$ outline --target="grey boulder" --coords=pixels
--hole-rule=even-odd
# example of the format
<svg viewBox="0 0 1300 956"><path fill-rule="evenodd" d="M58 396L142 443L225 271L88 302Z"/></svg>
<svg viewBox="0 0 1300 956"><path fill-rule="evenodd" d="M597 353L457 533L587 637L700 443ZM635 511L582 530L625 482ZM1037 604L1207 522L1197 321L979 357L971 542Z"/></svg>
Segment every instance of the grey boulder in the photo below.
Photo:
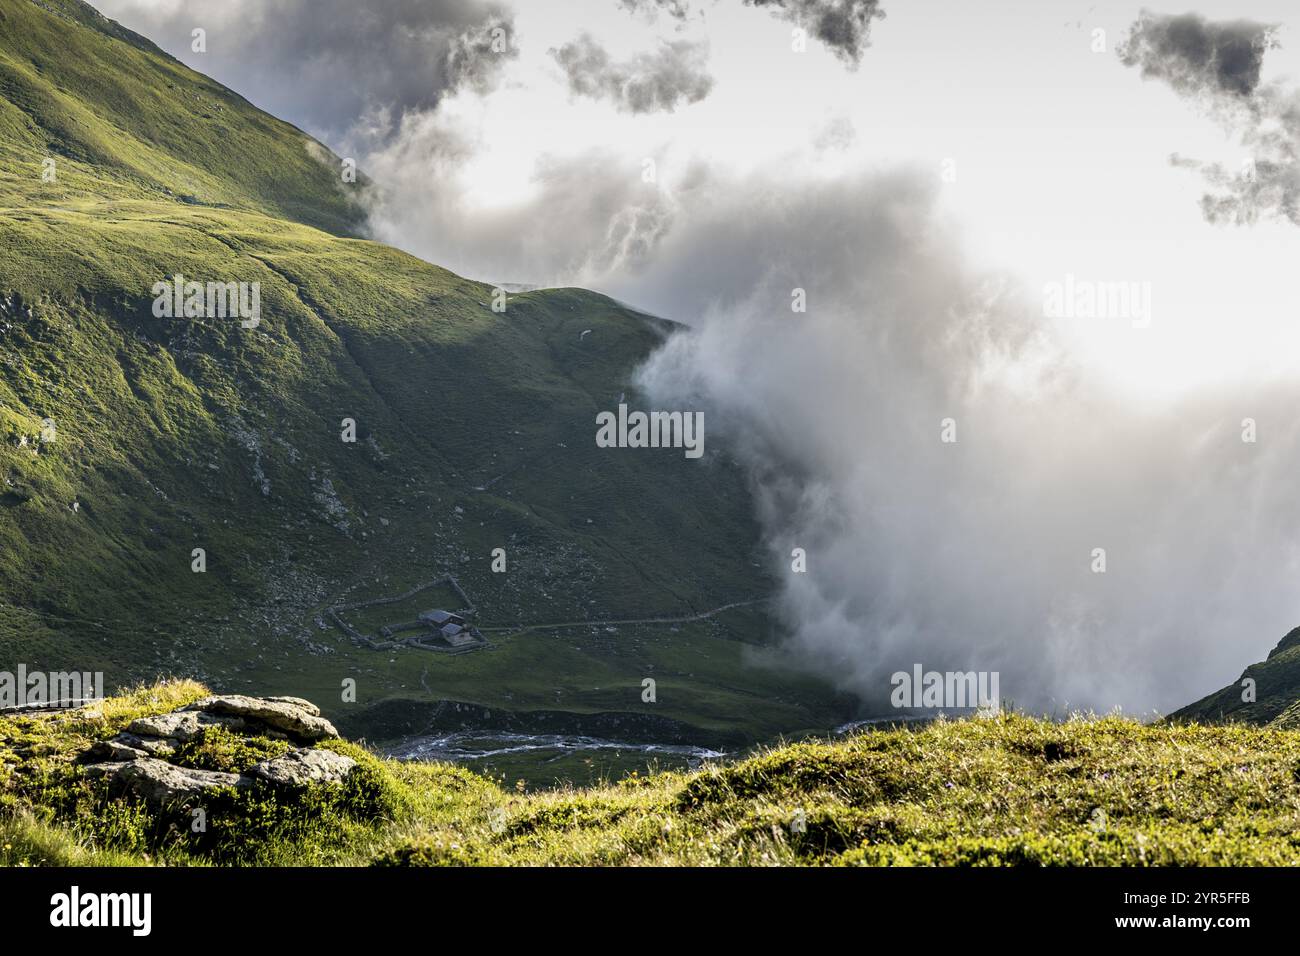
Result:
<svg viewBox="0 0 1300 956"><path fill-rule="evenodd" d="M252 776L278 787L296 789L319 784L342 783L357 765L352 758L326 750L298 749L259 763L251 769Z"/></svg>
<svg viewBox="0 0 1300 956"><path fill-rule="evenodd" d="M145 757L126 762L105 763L89 766L86 772L92 776L108 777L112 791L132 794L153 806L162 806L200 796L210 790L243 786L247 785L247 780L236 774L179 767L161 760Z"/></svg>
<svg viewBox="0 0 1300 956"><path fill-rule="evenodd" d="M149 751L133 745L136 741L121 739L124 734L112 739L96 741L88 751L88 759L97 762L112 761L116 762L129 761L149 757Z"/></svg>
<svg viewBox="0 0 1300 956"><path fill-rule="evenodd" d="M144 737L168 738L183 743L195 737L203 728L211 726L222 726L233 731L243 730L245 723L240 717L226 716L216 716L203 712L177 711L160 715L135 719L127 728L127 732Z"/></svg>
<svg viewBox="0 0 1300 956"><path fill-rule="evenodd" d="M295 698L259 698L240 695L221 695L202 699L186 707L184 711L201 711L210 715L233 716L258 721L303 742L313 742L339 737L337 731L327 719L320 717L318 709L308 702Z"/></svg>

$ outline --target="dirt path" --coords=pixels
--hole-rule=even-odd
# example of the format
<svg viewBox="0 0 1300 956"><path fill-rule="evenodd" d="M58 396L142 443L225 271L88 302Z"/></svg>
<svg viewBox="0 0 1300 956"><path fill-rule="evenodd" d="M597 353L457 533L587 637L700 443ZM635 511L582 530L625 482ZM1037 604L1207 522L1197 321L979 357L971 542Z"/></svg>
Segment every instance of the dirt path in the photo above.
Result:
<svg viewBox="0 0 1300 956"><path fill-rule="evenodd" d="M753 600L731 603L689 616L640 618L641 619L571 621L558 623L480 627L480 631L498 633L523 633L528 631L560 629L577 627L618 626L648 624L677 624L701 621L733 609L766 603L771 598L761 598Z"/></svg>

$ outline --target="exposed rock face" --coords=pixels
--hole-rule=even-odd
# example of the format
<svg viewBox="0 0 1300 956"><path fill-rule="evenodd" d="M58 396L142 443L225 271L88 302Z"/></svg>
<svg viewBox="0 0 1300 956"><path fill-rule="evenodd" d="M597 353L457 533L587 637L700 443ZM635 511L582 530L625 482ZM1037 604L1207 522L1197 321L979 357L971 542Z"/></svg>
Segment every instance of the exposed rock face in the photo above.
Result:
<svg viewBox="0 0 1300 956"><path fill-rule="evenodd" d="M355 761L347 756L324 750L298 749L256 765L251 771L251 775L275 785L287 788L300 788L315 784L342 783L356 765Z"/></svg>
<svg viewBox="0 0 1300 956"><path fill-rule="evenodd" d="M88 753L89 758L98 761L113 761L118 762L135 760L148 757L149 753L145 750L131 745L126 739L128 735L122 734L110 740L95 741Z"/></svg>
<svg viewBox="0 0 1300 956"><path fill-rule="evenodd" d="M319 709L307 701L291 697L260 698L237 695L207 697L188 706L184 711L201 711L209 715L229 715L260 722L301 742L314 742L338 737L338 733L329 721L319 716Z"/></svg>
<svg viewBox="0 0 1300 956"><path fill-rule="evenodd" d="M320 709L310 701L302 698L287 696L272 696L263 698L262 700L295 706L313 716L320 716Z"/></svg>
<svg viewBox="0 0 1300 956"><path fill-rule="evenodd" d="M235 732L245 730L245 723L241 718L216 716L202 712L177 711L172 713L137 719L128 726L127 732L144 737L168 738L183 743L196 736L201 729L208 726L223 726Z"/></svg>
<svg viewBox="0 0 1300 956"><path fill-rule="evenodd" d="M156 807L189 801L217 788L242 788L259 783L286 790L299 790L311 785L343 783L357 765L353 759L330 751L299 747L277 757L257 763L246 775L180 767L166 759L207 727L219 727L249 736L262 736L308 744L339 736L333 727L309 701L290 697L259 698L237 695L209 697L171 713L137 719L125 731L108 740L96 741L84 756L89 777L109 779L111 792L130 794Z"/></svg>
<svg viewBox="0 0 1300 956"><path fill-rule="evenodd" d="M106 776L111 780L111 791L130 793L155 806L159 806L187 800L215 788L246 786L249 778L235 774L178 767L156 758L144 757L129 762L99 764L88 768L88 772L97 776Z"/></svg>

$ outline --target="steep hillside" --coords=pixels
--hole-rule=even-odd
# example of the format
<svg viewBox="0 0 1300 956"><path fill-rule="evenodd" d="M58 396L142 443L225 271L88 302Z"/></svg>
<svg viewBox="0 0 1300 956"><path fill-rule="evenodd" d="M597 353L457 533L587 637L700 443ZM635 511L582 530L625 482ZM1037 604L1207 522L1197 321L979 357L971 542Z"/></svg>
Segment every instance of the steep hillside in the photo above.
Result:
<svg viewBox="0 0 1300 956"><path fill-rule="evenodd" d="M595 414L638 399L630 375L671 326L579 289L511 294L502 313L493 310L493 290L383 246L351 237L362 220L354 191L324 148L73 0L0 0L0 526L0 661L53 670L106 670L111 684L164 673L194 673L222 689L274 688L311 697L356 733L368 733L365 709L382 701L461 700L517 711L653 713L728 740L829 725L843 709L814 681L759 666L772 628L757 604L672 623L769 594L743 478L712 435L699 461L672 449L597 449ZM397 595L449 572L456 574L494 648L463 656L359 647L329 621L329 606ZM259 283L261 315L255 328L234 318L156 318L153 285L178 274L196 282ZM642 702L643 679L657 680L657 701ZM505 573L491 570L495 548L506 550ZM570 622L593 624L523 631L522 627ZM194 571L194 549L203 549L207 570ZM356 681L355 704L340 688Z"/></svg>
<svg viewBox="0 0 1300 956"><path fill-rule="evenodd" d="M1193 720L1205 722L1234 721L1260 725L1278 722L1279 726L1300 727L1300 717L1295 706L1300 702L1300 628L1296 628L1283 637L1264 661L1247 667L1238 679L1224 688L1175 712L1171 717L1176 720Z"/></svg>
<svg viewBox="0 0 1300 956"><path fill-rule="evenodd" d="M350 236L358 233L363 216L359 203L342 187L339 158L297 129L256 109L240 96L168 56L146 39L108 20L79 0L6 0L0 4L0 172L4 173L3 202L19 206L36 197L22 186L47 158L55 159L59 185L38 195L46 203L96 202L107 198L161 200L261 212Z"/></svg>

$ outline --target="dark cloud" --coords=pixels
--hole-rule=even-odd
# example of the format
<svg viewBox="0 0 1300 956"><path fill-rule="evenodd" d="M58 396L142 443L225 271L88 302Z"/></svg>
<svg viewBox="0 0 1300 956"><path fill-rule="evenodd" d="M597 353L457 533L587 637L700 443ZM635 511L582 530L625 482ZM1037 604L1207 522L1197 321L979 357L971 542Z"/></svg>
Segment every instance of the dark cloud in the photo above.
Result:
<svg viewBox="0 0 1300 956"><path fill-rule="evenodd" d="M1124 65L1141 67L1143 77L1162 79L1184 96L1216 96L1249 97L1258 88L1265 51L1275 46L1276 26L1245 20L1213 22L1193 13L1174 16L1143 11L1118 51Z"/></svg>
<svg viewBox="0 0 1300 956"><path fill-rule="evenodd" d="M139 0L95 0L101 12L146 35L187 64L223 82L272 114L286 117L315 134L336 141L346 137L364 115L382 113L395 122L407 113L434 108L442 97L463 87L486 91L499 67L515 54L511 14L503 7L480 0L386 0L382 5L342 0L192 0L180 7L161 7ZM207 31L207 53L191 52L191 31L198 26ZM493 28L503 29L506 43L493 49Z"/></svg>
<svg viewBox="0 0 1300 956"><path fill-rule="evenodd" d="M481 94L488 93L494 88L498 72L505 61L517 56L513 35L513 25L509 17L500 13L490 13L483 19L450 41L445 70L449 90L471 89Z"/></svg>
<svg viewBox="0 0 1300 956"><path fill-rule="evenodd" d="M1262 219L1284 219L1300 226L1300 94L1260 82L1266 52L1278 46L1275 25L1243 20L1213 23L1195 14L1161 16L1144 11L1117 52L1125 65L1140 67L1143 77L1162 79L1176 92L1207 112L1239 139L1244 159L1235 169L1174 154L1171 165L1200 172L1210 190L1200 199L1203 216L1213 224L1251 225Z"/></svg>
<svg viewBox="0 0 1300 956"><path fill-rule="evenodd" d="M566 74L570 91L576 95L609 100L620 110L631 113L670 112L680 105L697 102L709 95L714 81L707 71L708 45L706 41L664 41L655 52L638 54L625 61L615 61L589 34L585 34L550 52Z"/></svg>
<svg viewBox="0 0 1300 956"><path fill-rule="evenodd" d="M870 41L870 31L873 20L886 17L878 0L743 0L747 5L769 9L784 19L808 30L810 34L831 48L838 57L854 68L859 64Z"/></svg>

